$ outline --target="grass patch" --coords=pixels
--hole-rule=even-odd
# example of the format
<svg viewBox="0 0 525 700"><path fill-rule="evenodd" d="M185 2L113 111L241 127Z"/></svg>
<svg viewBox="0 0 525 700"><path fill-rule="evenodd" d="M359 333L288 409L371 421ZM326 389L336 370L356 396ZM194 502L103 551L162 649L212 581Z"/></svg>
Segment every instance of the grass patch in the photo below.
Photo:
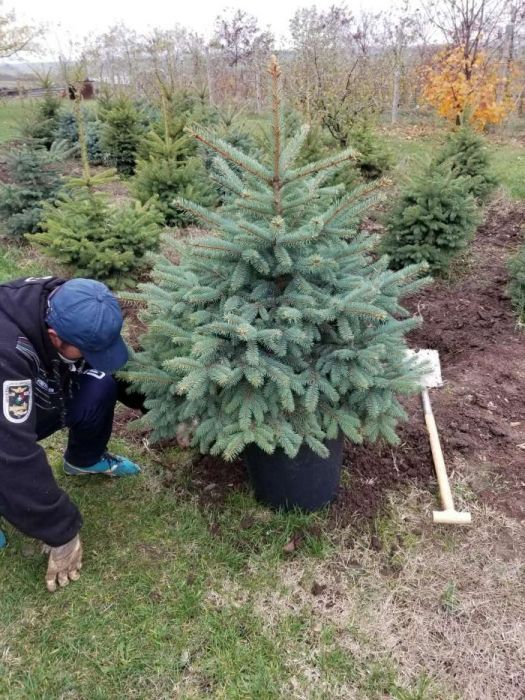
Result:
<svg viewBox="0 0 525 700"><path fill-rule="evenodd" d="M13 279L21 277L38 276L53 274L50 270L50 266L55 267L53 263L48 260L28 246L15 247L14 245L10 244L2 246L0 240L0 282L4 282Z"/></svg>
<svg viewBox="0 0 525 700"><path fill-rule="evenodd" d="M0 100L0 144L15 139L19 134L19 126L27 110L28 104L26 100L16 98L6 99Z"/></svg>
<svg viewBox="0 0 525 700"><path fill-rule="evenodd" d="M111 697L142 698L194 697L282 699L296 684L296 697L341 698L353 687L361 688L361 698L381 698L401 687L395 664L385 656L384 663L356 661L338 644L338 635L318 634L315 613L306 605L292 605L272 623L272 611L257 606L261 598L281 589L277 574L290 558L282 549L296 528L323 521L320 516L274 513L258 506L248 492L234 493L221 506L202 509L197 498L160 488L158 470L141 451L134 456L147 467L144 475L131 480L75 479L61 474L60 466L63 435L54 436L45 446L58 480L83 511L85 523L82 533L85 550L85 567L80 581L51 596L43 588L44 560L37 546L7 527L10 545L0 556L3 604L0 609L0 696L14 700L49 697L104 699ZM307 567L309 562L323 562L332 550L324 534L314 538L326 540L324 549L307 543L292 558L295 565ZM318 680L319 692L309 693L311 674ZM130 453L129 446L117 441L113 448ZM249 511L253 518L249 528L242 522Z"/></svg>
<svg viewBox="0 0 525 700"><path fill-rule="evenodd" d="M520 200L525 200L525 147L517 142L498 145L493 145L491 149L494 171L499 181L512 199Z"/></svg>
<svg viewBox="0 0 525 700"><path fill-rule="evenodd" d="M382 133L380 137L393 155L398 169L401 166L417 166L418 161L428 159L432 156L436 146L441 144L444 140L444 135L440 132L435 136L427 136L415 138L410 136L403 136L402 134L390 133Z"/></svg>

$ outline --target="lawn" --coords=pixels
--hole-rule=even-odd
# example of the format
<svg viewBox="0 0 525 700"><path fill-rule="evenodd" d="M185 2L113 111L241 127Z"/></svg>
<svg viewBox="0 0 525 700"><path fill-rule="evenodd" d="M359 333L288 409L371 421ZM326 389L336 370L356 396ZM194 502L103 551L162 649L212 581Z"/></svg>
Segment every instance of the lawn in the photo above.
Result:
<svg viewBox="0 0 525 700"><path fill-rule="evenodd" d="M61 435L46 444L58 479L84 513L83 540L86 554L81 581L51 596L43 588L44 559L37 545L7 528L10 545L0 557L3 584L0 617L0 696L11 700L55 698L237 698L348 698L352 688L360 693L355 697L409 699L442 697L424 673L402 674L386 649L376 646L374 629L361 628L361 603L369 616L377 590L366 591L365 579L381 566L382 555L369 552L368 536L362 534L348 550L323 532L325 515L275 514L257 505L244 487L215 500L213 484L206 484L208 497L202 498L202 485L191 475L187 457L175 452L158 452L152 460L146 450L117 439L113 449L135 456L145 469L139 478L122 482L99 478L76 481L60 473ZM298 552L287 555L282 548L298 532L305 534ZM352 556L371 558L370 569L347 565ZM167 490L158 462L176 471ZM392 526L385 521L382 537L390 539ZM416 546L418 538L409 538L407 546Z"/></svg>
<svg viewBox="0 0 525 700"><path fill-rule="evenodd" d="M16 138L18 134L18 128L21 121L27 108L25 100L16 98L5 98L0 100L0 144Z"/></svg>

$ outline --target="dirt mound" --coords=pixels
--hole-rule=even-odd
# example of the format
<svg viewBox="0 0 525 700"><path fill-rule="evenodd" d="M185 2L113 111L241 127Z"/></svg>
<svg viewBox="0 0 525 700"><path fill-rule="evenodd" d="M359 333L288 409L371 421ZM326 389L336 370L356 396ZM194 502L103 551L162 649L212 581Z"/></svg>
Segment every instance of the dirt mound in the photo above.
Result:
<svg viewBox="0 0 525 700"><path fill-rule="evenodd" d="M507 280L506 259L519 242L525 218L525 204L497 201L486 212L485 223L478 229L472 248L472 266L455 282L436 281L406 302L408 309L423 316L423 326L409 335L409 344L415 348L433 348L439 351L445 386L432 391L432 402L446 458L451 465L456 454L465 457L470 464L480 463L492 474L497 485L491 480L478 495L484 502L497 505L519 520L525 518L525 334L518 328L506 292ZM346 520L356 516L369 517L375 513L386 489L410 481L428 481L434 474L422 412L415 397L405 404L411 420L399 429L401 444L397 448L348 446L344 463L349 473L334 508L334 517Z"/></svg>

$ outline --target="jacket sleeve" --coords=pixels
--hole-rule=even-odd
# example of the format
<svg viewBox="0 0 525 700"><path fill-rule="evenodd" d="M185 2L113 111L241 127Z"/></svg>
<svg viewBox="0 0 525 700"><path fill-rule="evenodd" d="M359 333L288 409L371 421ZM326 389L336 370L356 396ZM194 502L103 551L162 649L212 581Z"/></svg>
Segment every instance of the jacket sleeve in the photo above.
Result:
<svg viewBox="0 0 525 700"><path fill-rule="evenodd" d="M82 524L81 515L66 493L58 487L42 447L37 443L36 422L36 413L31 369L24 359L13 349L0 345L0 386L2 405L0 411L0 514L26 535L36 538L53 547L65 544L77 534ZM17 406L17 392L21 397Z"/></svg>

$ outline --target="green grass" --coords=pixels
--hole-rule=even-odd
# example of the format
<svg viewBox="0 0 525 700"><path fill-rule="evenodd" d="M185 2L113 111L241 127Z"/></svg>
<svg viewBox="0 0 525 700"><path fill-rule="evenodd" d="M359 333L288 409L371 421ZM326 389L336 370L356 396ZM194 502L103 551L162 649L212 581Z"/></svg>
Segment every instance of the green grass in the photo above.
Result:
<svg viewBox="0 0 525 700"><path fill-rule="evenodd" d="M508 193L511 198L525 200L525 146L516 143L492 145L491 150L493 161L493 169L500 182Z"/></svg>
<svg viewBox="0 0 525 700"><path fill-rule="evenodd" d="M434 149L444 141L441 132L434 137L408 138L398 134L393 134L381 135L381 139L393 155L397 167L403 166L416 165L420 162L430 158Z"/></svg>
<svg viewBox="0 0 525 700"><path fill-rule="evenodd" d="M53 274L45 269L45 265L43 256L38 257L29 246L16 247L13 245L0 245L0 282L21 277L38 276Z"/></svg>
<svg viewBox="0 0 525 700"><path fill-rule="evenodd" d="M515 200L525 199L525 147L517 142L499 143L489 139L488 143L492 161L492 168L507 196ZM417 138L408 138L400 134L394 134L382 136L383 140L393 154L397 164L394 171L402 175L409 175L423 163L429 162L435 149L443 143L445 135L444 131L437 131L436 135Z"/></svg>
<svg viewBox="0 0 525 700"><path fill-rule="evenodd" d="M18 137L18 127L27 109L27 101L16 98L6 99L0 100L0 144Z"/></svg>
<svg viewBox="0 0 525 700"><path fill-rule="evenodd" d="M82 532L85 554L82 579L56 594L49 595L42 586L45 562L37 547L8 527L9 546L0 556L2 603L0 610L0 697L28 700L50 698L180 698L276 699L285 697L285 687L294 679L308 689L308 673L312 669L324 689L307 695L313 698L341 697L344 688L359 688L361 698L408 698L417 687L399 683L395 667L386 657L383 663L362 663L338 645L338 634L314 635L315 615L308 607L293 605L272 625L273 608L259 610L254 604L282 587L275 572L287 557L282 548L296 530L323 521L323 516L272 513L256 505L248 491L235 492L219 505L202 507L193 493L180 486L188 478L181 478L177 489L160 488L158 469L143 452L134 455L145 465L145 473L136 479L122 480L68 478L59 472L63 435L48 440L47 451L59 481L83 512L85 523ZM332 547L324 536L316 532L293 557L295 564L326 557ZM113 447L130 455L130 446L117 441ZM179 456L172 451L156 457L170 461ZM307 660L307 669L296 665Z"/></svg>

